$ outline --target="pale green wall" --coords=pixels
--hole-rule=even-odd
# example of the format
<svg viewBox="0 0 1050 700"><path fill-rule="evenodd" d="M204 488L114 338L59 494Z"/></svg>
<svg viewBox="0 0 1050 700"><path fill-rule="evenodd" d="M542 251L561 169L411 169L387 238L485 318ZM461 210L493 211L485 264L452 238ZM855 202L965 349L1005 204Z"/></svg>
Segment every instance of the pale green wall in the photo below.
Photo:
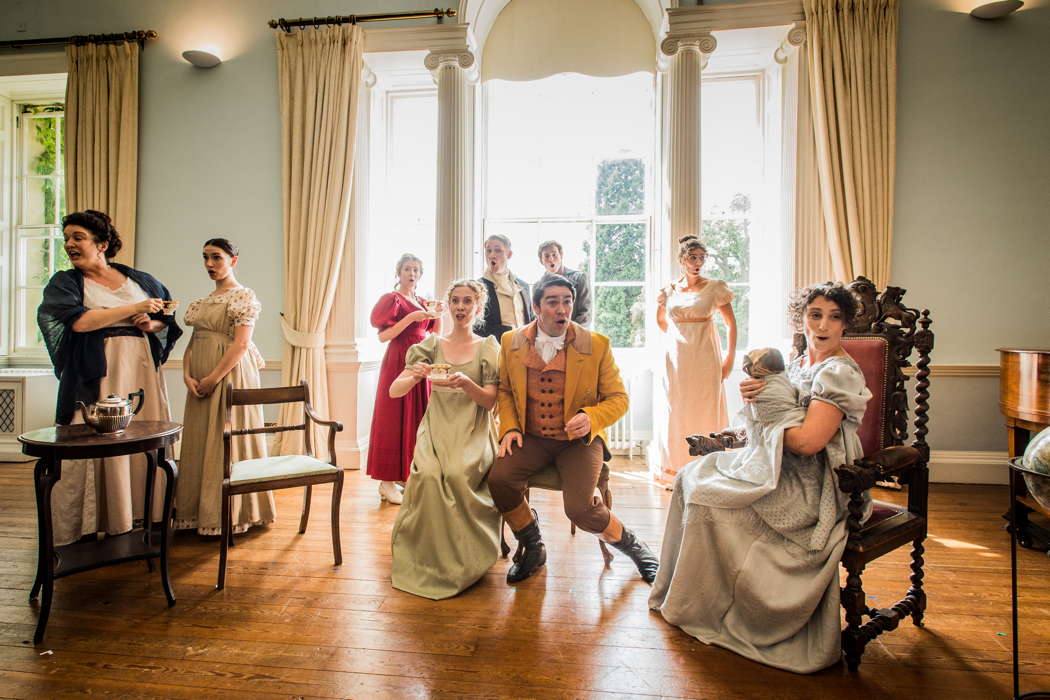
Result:
<svg viewBox="0 0 1050 700"><path fill-rule="evenodd" d="M997 22L983 22L945 8L946 0L906 0L902 5L899 63L897 177L893 283L908 288L907 299L932 309L936 334L935 363L997 363L999 346L1050 347L1050 91L1050 3L1041 0L1025 4L1038 5Z"/></svg>
<svg viewBox="0 0 1050 700"><path fill-rule="evenodd" d="M983 22L947 8L948 0L903 0L899 52L897 175L893 284L908 288L907 301L931 310L936 338L933 363L978 364L999 362L996 346L1050 347L1050 89L1050 3L1044 0L1025 3L1029 8L1001 21ZM998 403L999 383L995 378L932 378L929 444L936 450L1006 450L1006 439Z"/></svg>

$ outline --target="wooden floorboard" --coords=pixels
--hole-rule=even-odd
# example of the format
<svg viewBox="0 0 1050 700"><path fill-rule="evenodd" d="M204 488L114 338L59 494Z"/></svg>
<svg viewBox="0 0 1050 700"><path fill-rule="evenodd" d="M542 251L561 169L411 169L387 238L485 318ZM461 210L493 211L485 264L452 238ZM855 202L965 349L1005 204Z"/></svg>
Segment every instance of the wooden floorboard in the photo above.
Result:
<svg viewBox="0 0 1050 700"><path fill-rule="evenodd" d="M389 534L398 508L379 503L374 483L359 472L348 472L343 497L343 566L332 566L328 522L328 487L316 488L309 532L297 535L300 491L277 492L279 522L239 538L231 553L226 590L216 591L217 540L179 532L170 558L177 605L167 609L158 576L138 561L59 579L45 642L31 644L38 609L26 601L37 561L30 463L0 465L0 698L45 698L94 695L116 698L340 698L344 697L533 698L858 698L886 696L963 699L1009 697L1011 690L1009 543L1000 519L1007 500L1005 487L933 485L926 583L930 604L924 629L907 624L870 644L859 672L850 673L840 665L808 677L781 672L696 641L646 609L649 590L623 555L606 571L592 535L571 536L557 494L538 492L535 499L548 547L548 568L515 588L504 584L507 561L501 559L477 585L456 598L435 603L391 588ZM1041 551L1020 550L1022 689L1050 688L1050 562ZM623 460L614 466L612 484L617 513L655 548L659 547L669 493L637 477L640 466ZM886 607L907 589L908 555L899 551L872 565L864 579L871 606Z"/></svg>

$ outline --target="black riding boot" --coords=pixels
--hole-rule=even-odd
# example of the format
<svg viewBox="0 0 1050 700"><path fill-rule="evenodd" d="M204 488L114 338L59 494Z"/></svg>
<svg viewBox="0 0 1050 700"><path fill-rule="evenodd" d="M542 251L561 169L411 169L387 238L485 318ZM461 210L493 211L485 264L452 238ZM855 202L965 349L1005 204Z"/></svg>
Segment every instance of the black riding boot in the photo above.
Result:
<svg viewBox="0 0 1050 700"><path fill-rule="evenodd" d="M538 520L535 510L532 510L533 521L527 526L517 531L512 532L522 547L521 553L507 573L507 583L512 584L525 580L545 564L546 558L546 553L538 524Z"/></svg>
<svg viewBox="0 0 1050 700"><path fill-rule="evenodd" d="M643 580L651 584L655 578L659 564L659 560L644 542L639 541L631 531L624 527L622 537L618 542L610 543L613 547L625 554L635 563Z"/></svg>

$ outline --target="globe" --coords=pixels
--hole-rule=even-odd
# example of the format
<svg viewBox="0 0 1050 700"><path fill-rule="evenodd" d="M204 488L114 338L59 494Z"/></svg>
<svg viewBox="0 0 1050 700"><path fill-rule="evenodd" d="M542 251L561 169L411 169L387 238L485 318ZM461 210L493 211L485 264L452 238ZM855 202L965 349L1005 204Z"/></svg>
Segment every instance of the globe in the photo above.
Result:
<svg viewBox="0 0 1050 700"><path fill-rule="evenodd" d="M1036 435L1029 443L1021 461L1022 466L1032 471L1037 472L1046 476L1038 476L1026 473L1024 477L1030 495L1045 509L1050 510L1050 426Z"/></svg>

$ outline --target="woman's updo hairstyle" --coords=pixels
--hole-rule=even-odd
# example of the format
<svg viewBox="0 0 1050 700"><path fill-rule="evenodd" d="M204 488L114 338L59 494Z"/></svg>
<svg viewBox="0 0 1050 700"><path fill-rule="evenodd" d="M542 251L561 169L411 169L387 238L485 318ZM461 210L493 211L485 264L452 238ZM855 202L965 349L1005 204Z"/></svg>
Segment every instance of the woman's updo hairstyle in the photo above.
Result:
<svg viewBox="0 0 1050 700"><path fill-rule="evenodd" d="M695 249L699 249L706 254L707 250L700 240L698 236L691 234L680 237L678 240L679 245L678 254L679 261Z"/></svg>
<svg viewBox="0 0 1050 700"><path fill-rule="evenodd" d="M104 252L105 258L112 258L118 253L122 246L122 241L109 216L103 212L89 209L83 211L71 213L62 218L62 225L63 229L71 225L79 226L89 231L96 244L106 243L107 247Z"/></svg>
<svg viewBox="0 0 1050 700"><path fill-rule="evenodd" d="M454 290L459 287L466 287L472 290L476 297L477 302L476 306L478 310L476 313L474 324L477 326L483 324L488 298L487 290L484 284L475 279L465 278L455 280L450 284L445 293L445 301L448 306L451 306L451 297Z"/></svg>
<svg viewBox="0 0 1050 700"><path fill-rule="evenodd" d="M836 304L842 312L847 328L856 316L858 308L858 304L855 297L842 283L829 281L824 283L812 285L794 292L789 300L788 309L789 319L795 329L801 329L806 308L815 300L822 297Z"/></svg>
<svg viewBox="0 0 1050 700"><path fill-rule="evenodd" d="M203 247L207 247L210 246L218 248L231 257L237 257L239 254L239 247L233 242L225 238L212 238L204 242Z"/></svg>
<svg viewBox="0 0 1050 700"><path fill-rule="evenodd" d="M398 260L395 267L395 276L399 276L404 265L410 262L415 262L418 264L420 271L420 275L422 275L424 270L423 261L416 255L409 253L404 253Z"/></svg>

